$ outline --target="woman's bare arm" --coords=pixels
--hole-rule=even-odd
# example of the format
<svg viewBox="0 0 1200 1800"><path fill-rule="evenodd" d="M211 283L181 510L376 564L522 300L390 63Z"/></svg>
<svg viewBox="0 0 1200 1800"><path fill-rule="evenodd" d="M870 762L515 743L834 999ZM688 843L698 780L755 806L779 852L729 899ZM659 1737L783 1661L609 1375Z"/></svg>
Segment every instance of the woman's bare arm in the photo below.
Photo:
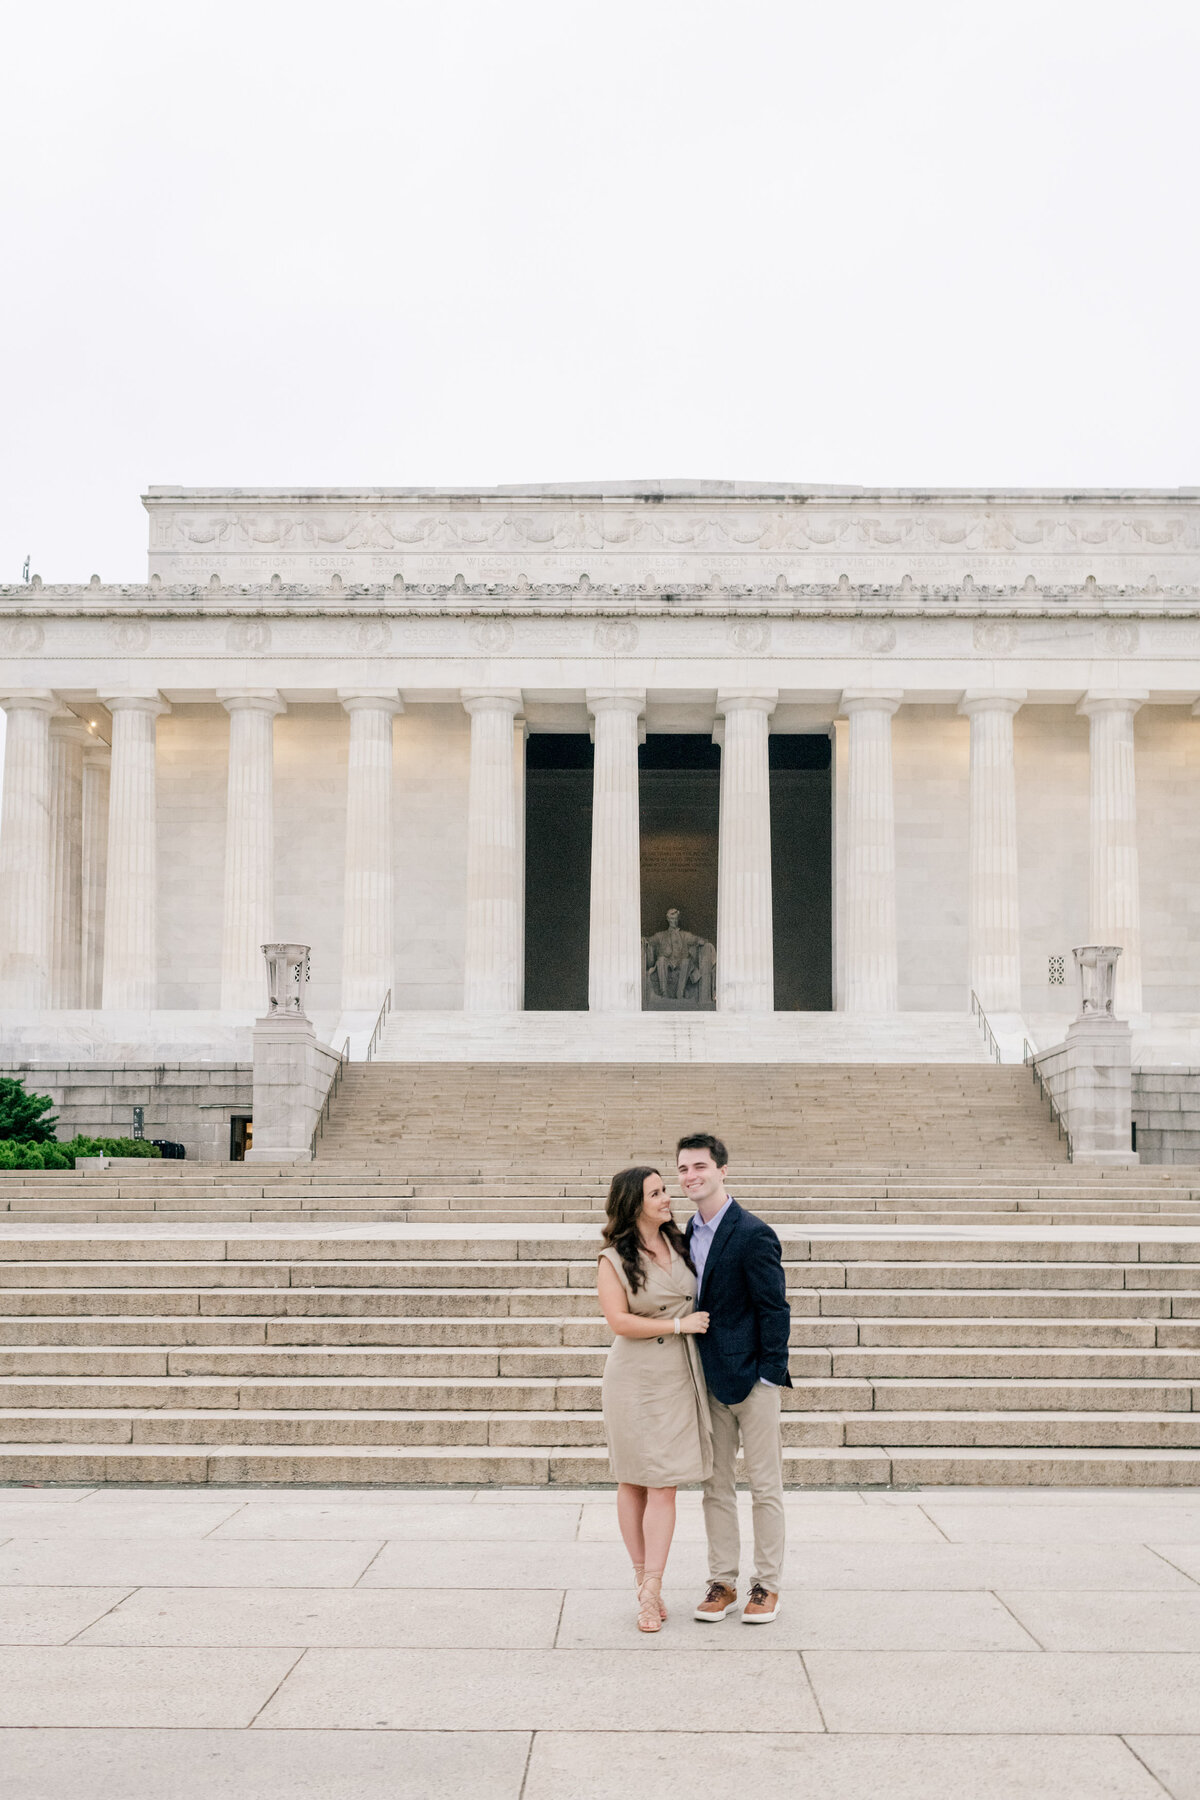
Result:
<svg viewBox="0 0 1200 1800"><path fill-rule="evenodd" d="M628 1310L625 1289L607 1257L599 1258L598 1295L606 1322L615 1335L635 1339L657 1338L674 1332L674 1321L634 1314ZM707 1329L708 1317L707 1313L694 1313L680 1320L680 1334L700 1334Z"/></svg>

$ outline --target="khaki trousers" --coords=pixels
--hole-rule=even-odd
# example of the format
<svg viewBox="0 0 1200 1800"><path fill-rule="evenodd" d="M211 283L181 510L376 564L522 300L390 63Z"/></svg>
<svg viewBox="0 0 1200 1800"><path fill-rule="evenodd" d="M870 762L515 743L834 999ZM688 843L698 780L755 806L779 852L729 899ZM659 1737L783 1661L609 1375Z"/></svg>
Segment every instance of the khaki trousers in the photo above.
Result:
<svg viewBox="0 0 1200 1800"><path fill-rule="evenodd" d="M740 1438L751 1493L754 1539L754 1580L772 1593L780 1592L785 1545L781 1427L781 1389L756 1383L744 1401L728 1407L709 1393L713 1446L713 1473L703 1490L703 1509L708 1546L710 1578L735 1589L739 1575L740 1540L734 1466Z"/></svg>

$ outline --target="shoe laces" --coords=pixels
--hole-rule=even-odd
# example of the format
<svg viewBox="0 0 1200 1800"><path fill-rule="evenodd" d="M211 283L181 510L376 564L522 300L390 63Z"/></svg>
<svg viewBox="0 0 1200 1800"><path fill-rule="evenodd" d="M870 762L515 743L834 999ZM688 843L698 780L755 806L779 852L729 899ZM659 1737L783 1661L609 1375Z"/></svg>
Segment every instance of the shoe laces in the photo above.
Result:
<svg viewBox="0 0 1200 1800"><path fill-rule="evenodd" d="M760 1583L755 1583L750 1591L749 1600L749 1604L764 1604L768 1598L768 1593L764 1586Z"/></svg>
<svg viewBox="0 0 1200 1800"><path fill-rule="evenodd" d="M706 1595L706 1603L710 1602L714 1602L720 1599L722 1595L728 1591L723 1583L719 1581L712 1581L709 1585L708 1591Z"/></svg>

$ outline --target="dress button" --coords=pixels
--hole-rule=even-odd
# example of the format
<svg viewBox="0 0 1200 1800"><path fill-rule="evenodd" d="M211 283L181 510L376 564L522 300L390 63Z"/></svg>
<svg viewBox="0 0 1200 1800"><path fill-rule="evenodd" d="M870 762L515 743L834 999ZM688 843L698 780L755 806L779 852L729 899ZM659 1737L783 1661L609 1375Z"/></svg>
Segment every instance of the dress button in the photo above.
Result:
<svg viewBox="0 0 1200 1800"><path fill-rule="evenodd" d="M662 1336L657 1339L658 1344L661 1345L666 1341Z"/></svg>

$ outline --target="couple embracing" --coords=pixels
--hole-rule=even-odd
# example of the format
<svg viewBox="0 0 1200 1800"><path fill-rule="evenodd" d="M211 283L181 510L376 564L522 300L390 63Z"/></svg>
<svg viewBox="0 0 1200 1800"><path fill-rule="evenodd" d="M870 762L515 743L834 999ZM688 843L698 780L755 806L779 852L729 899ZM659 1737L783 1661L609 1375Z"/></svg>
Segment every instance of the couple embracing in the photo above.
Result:
<svg viewBox="0 0 1200 1800"><path fill-rule="evenodd" d="M677 1178L696 1210L683 1233L675 1223L662 1174L648 1166L623 1169L611 1181L598 1275L599 1301L615 1340L606 1363L601 1394L610 1461L616 1481L619 1527L634 1567L640 1631L657 1632L667 1617L660 1590L675 1523L675 1491L680 1484L702 1482L710 1581L693 1617L704 1622L719 1622L736 1608L740 1554L735 1465L740 1440L753 1501L754 1571L742 1619L747 1624L769 1623L778 1615L784 1545L780 1388L791 1385L788 1364L790 1321L779 1239L769 1225L744 1210L726 1190L727 1151L711 1133L696 1133L679 1140Z"/></svg>

